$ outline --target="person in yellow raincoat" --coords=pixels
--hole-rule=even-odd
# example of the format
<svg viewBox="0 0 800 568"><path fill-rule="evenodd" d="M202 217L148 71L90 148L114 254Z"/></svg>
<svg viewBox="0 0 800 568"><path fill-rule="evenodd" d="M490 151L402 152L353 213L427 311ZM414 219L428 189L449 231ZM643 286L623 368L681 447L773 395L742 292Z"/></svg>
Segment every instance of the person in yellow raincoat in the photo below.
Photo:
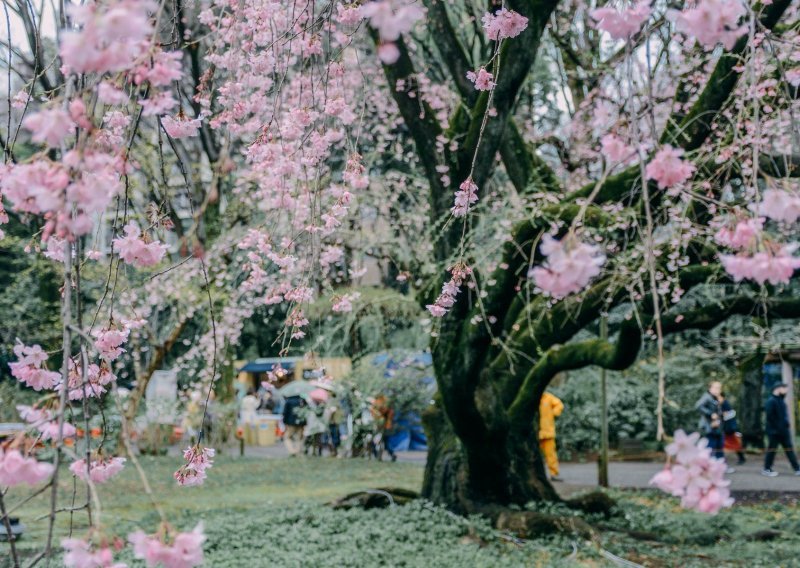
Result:
<svg viewBox="0 0 800 568"><path fill-rule="evenodd" d="M552 479L558 480L559 466L556 448L556 441L555 418L561 415L564 408L563 402L558 398L546 391L542 396L540 401L539 418L539 444Z"/></svg>

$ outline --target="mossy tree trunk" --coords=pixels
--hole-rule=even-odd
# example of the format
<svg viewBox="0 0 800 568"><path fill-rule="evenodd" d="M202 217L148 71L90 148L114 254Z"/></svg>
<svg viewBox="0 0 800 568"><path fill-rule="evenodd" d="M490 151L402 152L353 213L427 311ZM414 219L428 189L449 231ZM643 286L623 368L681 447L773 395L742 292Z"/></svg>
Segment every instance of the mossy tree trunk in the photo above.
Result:
<svg viewBox="0 0 800 568"><path fill-rule="evenodd" d="M763 391L763 373L764 353L758 352L741 361L738 366L741 383L741 388L739 400L739 411L738 424L742 433L744 445L760 448L764 448L764 430L762 421L764 404Z"/></svg>
<svg viewBox="0 0 800 568"><path fill-rule="evenodd" d="M503 5L529 18L527 30L500 48L500 66L491 100L493 117L482 127L491 94L476 91L465 75L486 61L472 61L451 21L453 6L437 0L423 0L428 10L428 24L439 55L438 68L446 69L461 100L445 131L420 91L412 52L430 54L430 50L408 50L403 37L396 42L400 54L396 63L383 66L389 88L415 146L419 162L429 182L431 223L438 227L449 214L455 192L469 174L482 190L493 175L499 157L518 195L549 191L560 196L533 220L520 221L505 247L497 270L487 275L471 262L476 283L488 294L479 298L465 285L454 308L442 319L432 349L439 392L436 405L423 417L430 446L422 495L459 512L484 511L491 507L559 498L547 479L536 439L539 401L550 381L560 372L593 365L616 370L627 369L637 358L644 334L653 332L650 305L633 302L626 286L610 278L600 280L580 294L551 305L545 298L520 294L532 257L535 262L539 240L555 224L566 228L581 210L580 200L594 194L594 203L586 206L583 227L609 226L602 204L625 203L631 216L641 216L642 189L638 164L606 179L598 189L594 183L571 191L562 187L556 175L524 140L514 122L513 109L532 68L557 0L507 0ZM688 111L672 116L663 140L687 150L696 150L708 137L715 115L725 107L741 73L732 65L747 47L745 37L718 61L713 77ZM691 305L685 312L662 315L663 333L676 333L688 328L710 329L734 314L747 314L759 307L769 309L770 317L800 317L800 299L776 298L761 302L750 296L732 296L704 306ZM703 249L692 252L692 263L680 272L680 287L686 291L720 276L713 253ZM445 270L461 257L461 242L470 227L451 222L436 242L435 257ZM613 342L601 339L573 340L580 331L595 327L602 313L624 304L637 313L612 329ZM762 12L760 26L771 30L789 6L791 0L776 0ZM430 304L448 275L443 269L440 280L431 283L424 301ZM440 152L442 138L459 142L457 151L446 143ZM653 188L653 206L662 193ZM449 183L440 174L446 165ZM649 290L636 290L648 298ZM642 237L626 234L625 239Z"/></svg>

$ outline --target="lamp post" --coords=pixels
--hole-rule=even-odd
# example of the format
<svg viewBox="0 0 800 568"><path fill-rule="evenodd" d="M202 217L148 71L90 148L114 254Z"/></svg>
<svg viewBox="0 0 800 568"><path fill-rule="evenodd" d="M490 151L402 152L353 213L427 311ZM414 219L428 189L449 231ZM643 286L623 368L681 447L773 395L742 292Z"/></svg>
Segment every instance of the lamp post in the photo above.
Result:
<svg viewBox="0 0 800 568"><path fill-rule="evenodd" d="M609 487L608 470L608 453L609 449L608 426L607 387L606 369L601 367L601 443L600 454L598 462L598 484L603 487ZM603 315L600 321L600 334L602 339L606 340L608 335L607 320L607 316Z"/></svg>

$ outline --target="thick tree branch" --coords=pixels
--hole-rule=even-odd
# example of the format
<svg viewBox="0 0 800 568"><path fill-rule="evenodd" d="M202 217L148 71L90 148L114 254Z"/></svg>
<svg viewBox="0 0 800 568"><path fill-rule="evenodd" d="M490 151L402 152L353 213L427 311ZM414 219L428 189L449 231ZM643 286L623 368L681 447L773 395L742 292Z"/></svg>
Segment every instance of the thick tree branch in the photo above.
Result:
<svg viewBox="0 0 800 568"><path fill-rule="evenodd" d="M508 415L511 426L521 432L532 432L540 398L550 381L560 372L577 369L592 365L611 370L624 370L635 362L642 343L642 332L632 317L621 324L617 341L613 344L599 338L550 348L531 370L526 377L513 404L509 407ZM662 316L663 333L670 334L693 329L710 330L734 315L747 315L763 309L774 319L800 317L800 298L776 298L765 300L750 296L733 296L716 303L679 314L666 314Z"/></svg>

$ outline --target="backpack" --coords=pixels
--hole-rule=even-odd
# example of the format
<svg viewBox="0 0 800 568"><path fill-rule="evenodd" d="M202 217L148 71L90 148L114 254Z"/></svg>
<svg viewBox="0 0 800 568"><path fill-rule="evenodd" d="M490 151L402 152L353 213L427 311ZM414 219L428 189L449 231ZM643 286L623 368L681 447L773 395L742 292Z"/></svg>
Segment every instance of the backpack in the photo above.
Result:
<svg viewBox="0 0 800 568"><path fill-rule="evenodd" d="M284 424L288 426L303 426L307 423L299 410L306 406L305 400L298 396L293 396L286 399L283 412Z"/></svg>

